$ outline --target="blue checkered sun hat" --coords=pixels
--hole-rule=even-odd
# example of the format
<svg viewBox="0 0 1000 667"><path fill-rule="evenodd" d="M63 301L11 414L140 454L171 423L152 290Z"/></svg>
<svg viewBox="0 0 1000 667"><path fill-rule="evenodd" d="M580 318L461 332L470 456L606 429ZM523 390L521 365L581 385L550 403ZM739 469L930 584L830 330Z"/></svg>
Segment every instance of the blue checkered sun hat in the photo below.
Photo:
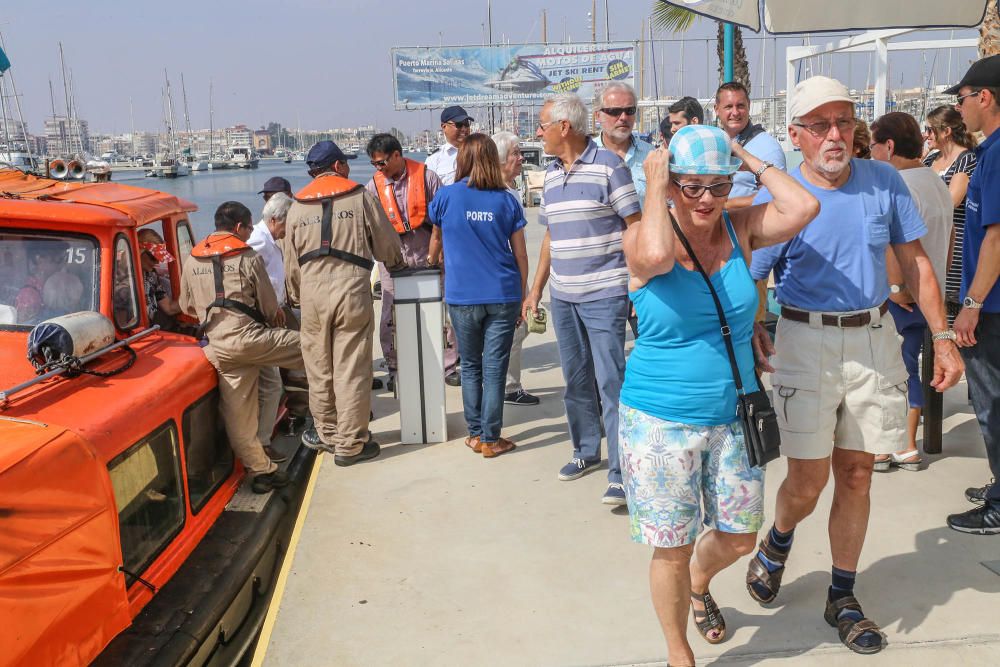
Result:
<svg viewBox="0 0 1000 667"><path fill-rule="evenodd" d="M742 164L742 160L732 156L729 138L724 131L717 127L699 124L683 126L672 137L669 145L670 155L670 172L680 174L729 175L735 173Z"/></svg>

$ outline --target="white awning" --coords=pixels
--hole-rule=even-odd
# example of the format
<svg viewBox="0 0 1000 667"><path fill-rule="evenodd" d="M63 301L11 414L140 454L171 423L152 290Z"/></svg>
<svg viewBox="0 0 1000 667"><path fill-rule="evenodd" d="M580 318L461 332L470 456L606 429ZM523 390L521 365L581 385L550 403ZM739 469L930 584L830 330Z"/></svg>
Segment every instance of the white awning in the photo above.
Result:
<svg viewBox="0 0 1000 667"><path fill-rule="evenodd" d="M904 28L960 27L974 27L982 23L989 0L730 0L660 0L713 19L740 25L756 32L761 31L760 18L762 4L766 32L776 34Z"/></svg>

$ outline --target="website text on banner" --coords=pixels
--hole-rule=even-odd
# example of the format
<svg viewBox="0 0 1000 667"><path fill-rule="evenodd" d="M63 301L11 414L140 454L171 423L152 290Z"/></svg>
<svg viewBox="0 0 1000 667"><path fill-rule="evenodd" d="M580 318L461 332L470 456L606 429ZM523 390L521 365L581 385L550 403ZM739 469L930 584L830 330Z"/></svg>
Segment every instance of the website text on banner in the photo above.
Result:
<svg viewBox="0 0 1000 667"><path fill-rule="evenodd" d="M636 46L632 41L607 43L499 45L492 46L402 47L391 49L394 76L395 106L397 110L432 108L453 105L481 106L506 103L541 104L545 97L554 93L574 92L589 100L610 81L633 82Z"/></svg>

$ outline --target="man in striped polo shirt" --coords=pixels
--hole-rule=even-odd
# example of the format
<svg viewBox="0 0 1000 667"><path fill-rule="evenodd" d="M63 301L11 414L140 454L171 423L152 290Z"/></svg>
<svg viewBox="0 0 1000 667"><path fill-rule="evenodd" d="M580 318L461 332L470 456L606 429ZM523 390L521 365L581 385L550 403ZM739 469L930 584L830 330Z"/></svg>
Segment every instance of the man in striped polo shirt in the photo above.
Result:
<svg viewBox="0 0 1000 667"><path fill-rule="evenodd" d="M524 317L537 308L544 288L550 277L551 310L566 388L564 398L574 458L559 471L559 480L574 480L597 467L601 458L601 410L608 442L609 484L601 502L616 506L625 504L618 452L618 403L625 365L624 352L628 273L622 248L622 235L627 225L640 220L640 205L629 169L618 155L599 147L586 135L588 112L581 99L575 94L559 94L548 100L542 108L536 134L543 142L545 152L557 157L548 167L538 221L547 227L532 288L524 302Z"/></svg>

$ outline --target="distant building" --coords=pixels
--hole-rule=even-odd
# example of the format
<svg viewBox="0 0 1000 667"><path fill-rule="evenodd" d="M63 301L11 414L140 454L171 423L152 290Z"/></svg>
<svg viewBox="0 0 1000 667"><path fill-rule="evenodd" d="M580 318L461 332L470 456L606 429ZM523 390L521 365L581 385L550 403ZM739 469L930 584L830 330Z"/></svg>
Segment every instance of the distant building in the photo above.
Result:
<svg viewBox="0 0 1000 667"><path fill-rule="evenodd" d="M239 124L224 129L225 147L231 147L235 146L248 147L253 146L253 142L252 131L245 125Z"/></svg>
<svg viewBox="0 0 1000 667"><path fill-rule="evenodd" d="M44 123L48 154L53 155L66 155L90 151L89 123L85 120L77 119L71 120L64 116L57 116L46 118Z"/></svg>

